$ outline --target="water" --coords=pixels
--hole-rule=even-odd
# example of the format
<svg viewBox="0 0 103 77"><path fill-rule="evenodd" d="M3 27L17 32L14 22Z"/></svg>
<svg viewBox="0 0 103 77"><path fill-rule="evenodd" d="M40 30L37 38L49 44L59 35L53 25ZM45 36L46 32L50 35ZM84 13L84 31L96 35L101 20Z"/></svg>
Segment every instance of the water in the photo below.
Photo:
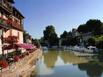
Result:
<svg viewBox="0 0 103 77"><path fill-rule="evenodd" d="M45 53L44 52L42 59L39 60L37 64L36 72L33 77L103 77L103 63L97 61L89 62L91 61L87 58L79 57L76 56L72 53L65 51L49 51Z"/></svg>

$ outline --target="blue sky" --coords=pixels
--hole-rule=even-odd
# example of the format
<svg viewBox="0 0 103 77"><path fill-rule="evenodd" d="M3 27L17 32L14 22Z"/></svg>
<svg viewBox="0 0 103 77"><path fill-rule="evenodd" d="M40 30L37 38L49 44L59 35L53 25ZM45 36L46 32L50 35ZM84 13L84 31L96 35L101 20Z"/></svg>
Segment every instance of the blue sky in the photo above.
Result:
<svg viewBox="0 0 103 77"><path fill-rule="evenodd" d="M39 38L43 36L43 30L44 30L46 26L50 25L54 25L55 28L58 35L60 35L64 30L69 31L73 28L77 28L80 24L86 23L87 20L92 19L101 19L99 20L103 21L103 0L15 0L15 2L14 6L16 6L22 13L25 17L24 25L25 29L28 33L34 37L32 38Z"/></svg>

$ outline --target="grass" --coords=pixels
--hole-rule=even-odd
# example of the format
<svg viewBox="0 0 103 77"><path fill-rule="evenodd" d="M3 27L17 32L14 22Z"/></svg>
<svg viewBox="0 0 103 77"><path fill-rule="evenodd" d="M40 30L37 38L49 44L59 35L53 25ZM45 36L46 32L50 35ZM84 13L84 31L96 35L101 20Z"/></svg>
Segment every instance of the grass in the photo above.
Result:
<svg viewBox="0 0 103 77"><path fill-rule="evenodd" d="M94 38L96 42L103 41L103 35L98 36L92 37Z"/></svg>

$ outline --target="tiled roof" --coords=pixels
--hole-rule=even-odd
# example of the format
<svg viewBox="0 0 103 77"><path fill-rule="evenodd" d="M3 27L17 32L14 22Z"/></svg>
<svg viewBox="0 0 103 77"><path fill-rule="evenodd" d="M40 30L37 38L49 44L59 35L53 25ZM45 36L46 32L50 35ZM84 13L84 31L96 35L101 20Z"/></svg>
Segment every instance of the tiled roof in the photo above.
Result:
<svg viewBox="0 0 103 77"><path fill-rule="evenodd" d="M9 2L14 3L15 3L14 0L8 0Z"/></svg>

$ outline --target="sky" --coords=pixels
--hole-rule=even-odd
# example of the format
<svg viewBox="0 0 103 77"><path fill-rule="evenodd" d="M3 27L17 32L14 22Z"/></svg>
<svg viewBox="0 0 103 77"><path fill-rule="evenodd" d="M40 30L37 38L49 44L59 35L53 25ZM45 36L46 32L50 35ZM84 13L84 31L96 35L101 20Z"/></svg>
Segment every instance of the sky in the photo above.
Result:
<svg viewBox="0 0 103 77"><path fill-rule="evenodd" d="M69 31L73 29L71 28L76 28L81 24L83 24L90 19L98 19L102 21L103 23L103 0L15 0L15 2L14 6L16 6L16 7L24 16L25 17L24 22L24 29L31 35L32 35L33 38L38 38L38 39L42 37L43 35L43 30L45 30L45 27L49 25L53 25L55 27L56 33L57 33L59 37L64 31L65 30L69 32Z"/></svg>

